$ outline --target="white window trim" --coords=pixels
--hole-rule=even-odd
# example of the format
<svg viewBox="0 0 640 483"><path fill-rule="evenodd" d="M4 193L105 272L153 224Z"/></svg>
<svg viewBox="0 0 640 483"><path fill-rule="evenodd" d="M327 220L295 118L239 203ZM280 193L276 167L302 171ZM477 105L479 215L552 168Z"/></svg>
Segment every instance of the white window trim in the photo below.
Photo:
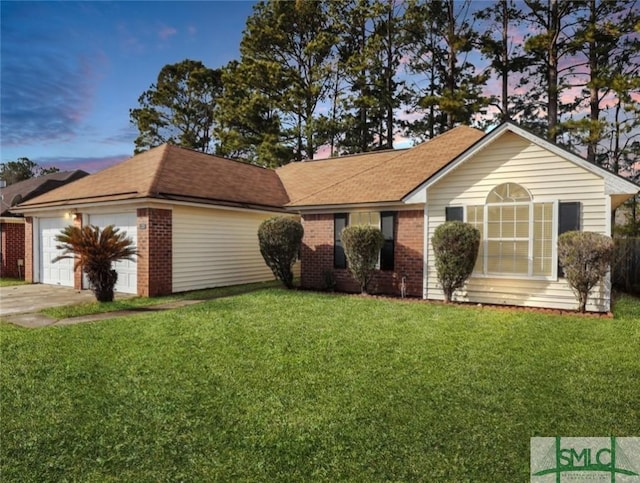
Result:
<svg viewBox="0 0 640 483"><path fill-rule="evenodd" d="M532 201L515 203L483 203L459 205L450 205L453 206L463 206L464 220L468 222L468 215L467 206L483 206L483 231L485 235L480 242L483 244L483 273L473 272L470 277L480 279L506 279L525 280L558 281L558 272L557 268L558 262L557 246L559 213L559 200L547 198L537 198L534 200L532 196ZM528 249L529 266L528 271L531 275L510 274L500 273L488 273L487 266L487 252L488 238L486 235L488 231L487 224L488 207L493 206L516 205L519 204L530 204L529 228ZM551 274L546 276L538 275L533 275L533 231L534 227L533 204L551 203L553 216L552 223L552 266ZM513 238L514 241L519 238Z"/></svg>

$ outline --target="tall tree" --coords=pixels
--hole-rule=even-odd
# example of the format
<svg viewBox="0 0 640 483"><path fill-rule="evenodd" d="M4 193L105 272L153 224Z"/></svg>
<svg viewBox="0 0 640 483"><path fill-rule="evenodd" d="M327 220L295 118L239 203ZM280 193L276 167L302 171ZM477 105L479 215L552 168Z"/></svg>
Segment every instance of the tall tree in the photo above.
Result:
<svg viewBox="0 0 640 483"><path fill-rule="evenodd" d="M10 161L0 164L0 180L3 180L7 186L31 178L53 173L59 172L58 167L42 167L37 164L26 157L22 157L14 161Z"/></svg>
<svg viewBox="0 0 640 483"><path fill-rule="evenodd" d="M488 72L478 72L467 56L473 51L478 34L474 29L471 14L471 2L467 0L459 2L455 0L431 0L423 3L415 0L410 2L407 8L409 42L414 46L409 58L409 66L412 73L423 76L427 81L427 88L417 88L414 93L414 104L418 109L426 110L433 125L428 127L429 132L435 134L450 129L460 123L471 123L473 116L482 112L489 100L481 91L488 78Z"/></svg>
<svg viewBox="0 0 640 483"><path fill-rule="evenodd" d="M343 115L340 124L339 151L348 153L363 152L375 149L392 149L395 132L398 126L397 111L401 103L402 82L397 77L401 65L404 15L404 3L397 0L337 0L329 3L329 10L338 39L337 49L339 82L338 92L342 94L340 109Z"/></svg>
<svg viewBox="0 0 640 483"><path fill-rule="evenodd" d="M219 99L215 112L217 124L215 134L220 142L216 150L217 154L229 157L241 159L253 164L275 167L293 160L293 148L285 142L280 113L278 106L286 88L284 80L278 75L279 70L265 64L245 59L244 62L232 61L223 70L223 94Z"/></svg>
<svg viewBox="0 0 640 483"><path fill-rule="evenodd" d="M620 142L626 143L626 136L621 136L631 123L638 129L638 122L633 122L634 110L637 120L638 102L634 100L632 93L637 93L640 86L640 40L634 29L640 17L637 0L622 0L615 2L599 0L588 0L585 8L577 18L578 26L572 39L573 77L572 87L581 89L577 111L565 125L581 145L586 145L587 159L604 166L608 164L617 173L619 166ZM608 136L612 136L618 141L609 149L601 142ZM625 126L620 125L624 113L633 115L625 117ZM613 163L607 162L613 153ZM588 115L583 114L584 109L588 110ZM611 124L618 124L617 128Z"/></svg>
<svg viewBox="0 0 640 483"><path fill-rule="evenodd" d="M572 38L575 33L577 12L584 7L584 0L524 0L529 28L537 32L528 38L524 47L530 53L531 75L526 78L528 94L525 102L529 103L529 120L533 126L540 126L540 114L547 118L543 129L550 140L555 142L558 138L560 117L564 108L561 103L561 96L566 87L565 77L572 69L571 63L563 67L562 61L572 53ZM531 109L536 104L538 109ZM568 110L574 109L570 104ZM531 115L539 119L531 119Z"/></svg>
<svg viewBox="0 0 640 483"><path fill-rule="evenodd" d="M271 146L281 143L292 146L294 159L299 160L313 157L318 147L315 136L319 105L327 96L332 75L331 58L334 42L325 3L308 0L299 0L292 2L279 0L261 1L254 6L254 11L247 21L240 48L241 56L237 72L250 72L249 78L244 80L242 89L260 98L262 113L268 113L269 118L279 122L279 132L268 134ZM241 99L236 100L234 113L226 112L225 116L235 115L241 123L241 116L253 115L247 111ZM230 135L240 139L245 135L229 124ZM283 164L292 160L283 158L260 164ZM264 145L264 139L258 143Z"/></svg>
<svg viewBox="0 0 640 483"><path fill-rule="evenodd" d="M475 17L484 22L487 27L484 33L479 36L479 43L481 52L490 62L491 68L496 75L500 79L501 91L499 102L492 101L492 103L499 111L498 117L501 122L511 120L516 113L513 104L510 100L513 81L510 75L521 73L526 65L526 59L521 49L521 43L513 41L513 34L515 30L522 22L524 15L513 0L498 0L490 6L476 12Z"/></svg>
<svg viewBox="0 0 640 483"><path fill-rule="evenodd" d="M169 143L205 152L212 152L214 143L212 136L214 125L214 118L213 114L217 100L222 91L221 70L207 68L202 62L187 59L179 63L166 65L161 70L155 83L138 98L139 107L130 110L130 121L138 128L139 134L135 141L135 154L165 143Z"/></svg>

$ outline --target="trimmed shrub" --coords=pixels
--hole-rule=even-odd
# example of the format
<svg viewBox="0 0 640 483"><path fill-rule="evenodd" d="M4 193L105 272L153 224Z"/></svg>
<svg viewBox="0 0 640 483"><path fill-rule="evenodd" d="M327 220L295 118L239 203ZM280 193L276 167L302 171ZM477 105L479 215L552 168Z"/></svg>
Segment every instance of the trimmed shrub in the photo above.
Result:
<svg viewBox="0 0 640 483"><path fill-rule="evenodd" d="M345 227L342 231L341 237L346 255L348 268L353 276L360 284L361 292L364 294L368 293L368 286L377 264L380 252L384 243L384 237L380 229L374 226L368 225L354 225Z"/></svg>
<svg viewBox="0 0 640 483"><path fill-rule="evenodd" d="M435 253L437 276L444 293L444 302L449 304L455 291L462 287L472 272L477 258L481 236L479 230L469 224L459 221L450 221L438 226L434 232L432 239L432 245Z"/></svg>
<svg viewBox="0 0 640 483"><path fill-rule="evenodd" d="M57 248L63 250L61 255L53 259L54 263L62 259L75 259L74 269L80 266L86 275L96 298L100 302L111 302L114 298L114 289L118 276L116 270L112 269L112 264L121 260L128 260L133 261L137 253L132 240L126 236L126 232L121 232L113 225L108 225L104 229L91 225L81 227L67 226L56 236Z"/></svg>
<svg viewBox="0 0 640 483"><path fill-rule="evenodd" d="M300 222L289 217L281 216L276 216L265 220L261 224L258 230L258 235L260 251L265 261L276 277L288 288L293 288L293 275L292 268L297 258L304 233L304 230Z"/></svg>
<svg viewBox="0 0 640 483"><path fill-rule="evenodd" d="M565 274L567 281L573 290L577 298L580 312L585 312L587 300L590 292L605 276L609 269L613 254L613 242L610 237L597 233L585 231L569 231L561 235L558 239L558 257Z"/></svg>

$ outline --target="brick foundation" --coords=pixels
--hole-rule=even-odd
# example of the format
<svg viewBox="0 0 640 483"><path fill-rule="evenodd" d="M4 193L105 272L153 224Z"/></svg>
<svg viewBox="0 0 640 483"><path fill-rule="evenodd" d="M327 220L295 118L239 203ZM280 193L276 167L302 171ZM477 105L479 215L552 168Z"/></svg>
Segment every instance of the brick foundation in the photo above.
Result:
<svg viewBox="0 0 640 483"><path fill-rule="evenodd" d="M424 219L422 210L397 211L395 233L394 271L376 271L369 290L372 293L392 295L400 295L402 279L405 276L406 295L421 297L423 280L423 253ZM333 214L322 214L320 215L304 215L302 220L305 232L301 254L301 284L303 288L319 290L326 289L326 274L332 273L335 280L337 290L348 292L359 292L359 286L347 269L333 269L333 259L334 219Z"/></svg>
<svg viewBox="0 0 640 483"><path fill-rule="evenodd" d="M22 219L17 223L1 223L0 229L1 235L1 249L2 259L0 269L0 276L5 277L18 278L25 279L25 266L18 267L18 260L25 260L25 225Z"/></svg>
<svg viewBox="0 0 640 483"><path fill-rule="evenodd" d="M137 236L138 249L137 266L137 285L138 295L145 296L153 296L166 295L172 293L172 210L149 208L137 209L137 221L138 225Z"/></svg>

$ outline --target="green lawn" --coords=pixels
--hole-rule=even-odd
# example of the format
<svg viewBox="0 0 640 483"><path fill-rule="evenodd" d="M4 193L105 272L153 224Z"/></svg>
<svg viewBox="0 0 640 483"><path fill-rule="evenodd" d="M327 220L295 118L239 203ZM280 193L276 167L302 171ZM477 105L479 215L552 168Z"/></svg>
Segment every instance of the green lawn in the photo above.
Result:
<svg viewBox="0 0 640 483"><path fill-rule="evenodd" d="M112 302L105 302L101 303L96 301L88 303L48 308L40 311L46 315L58 320L67 318L91 315L101 313L139 309L184 300L207 300L250 292L261 289L281 286L279 281L270 281L200 290L156 297L135 297L117 298Z"/></svg>
<svg viewBox="0 0 640 483"><path fill-rule="evenodd" d="M0 277L0 287L12 286L19 285L23 285L28 283L23 280L15 278L2 277L1 279Z"/></svg>
<svg viewBox="0 0 640 483"><path fill-rule="evenodd" d="M640 300L626 297L618 301L615 319L545 315L529 312L372 299L270 289L210 301L174 311L79 325L30 330L0 324L1 480L6 481L423 481L528 482L530 436L637 436L640 426Z"/></svg>

